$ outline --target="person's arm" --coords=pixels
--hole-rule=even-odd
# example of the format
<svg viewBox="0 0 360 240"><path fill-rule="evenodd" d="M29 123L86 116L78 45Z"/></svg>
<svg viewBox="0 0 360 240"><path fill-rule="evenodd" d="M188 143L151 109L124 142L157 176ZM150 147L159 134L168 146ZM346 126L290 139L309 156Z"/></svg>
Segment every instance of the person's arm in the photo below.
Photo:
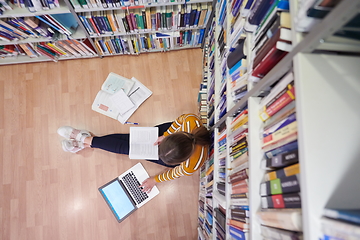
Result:
<svg viewBox="0 0 360 240"><path fill-rule="evenodd" d="M197 115L193 114L182 114L174 121L168 129L168 130L164 132L163 136L167 136L173 133L180 131L184 131L190 133L191 133L192 130L201 126L202 126L201 120L200 119Z"/></svg>

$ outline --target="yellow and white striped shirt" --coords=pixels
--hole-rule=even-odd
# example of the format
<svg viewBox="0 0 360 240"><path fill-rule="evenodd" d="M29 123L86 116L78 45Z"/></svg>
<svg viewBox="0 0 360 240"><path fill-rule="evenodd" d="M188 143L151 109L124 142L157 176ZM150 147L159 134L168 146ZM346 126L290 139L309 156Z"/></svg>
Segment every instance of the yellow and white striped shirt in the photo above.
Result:
<svg viewBox="0 0 360 240"><path fill-rule="evenodd" d="M168 170L163 173L156 176L155 177L156 182L160 182L172 180L178 178L182 176L187 176L191 175L201 167L208 156L208 146L202 146L196 145L194 152L189 159L183 162L179 165L173 168ZM164 134L165 137L173 133L180 131L191 133L195 129L203 125L200 119L197 115L193 114L183 114L176 119Z"/></svg>

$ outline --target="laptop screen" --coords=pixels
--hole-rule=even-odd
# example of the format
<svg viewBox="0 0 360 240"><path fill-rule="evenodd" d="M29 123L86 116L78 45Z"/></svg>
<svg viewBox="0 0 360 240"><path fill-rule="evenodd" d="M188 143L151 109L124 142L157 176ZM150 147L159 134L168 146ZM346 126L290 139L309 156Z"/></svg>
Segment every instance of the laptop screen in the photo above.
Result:
<svg viewBox="0 0 360 240"><path fill-rule="evenodd" d="M123 187L122 183L116 178L114 180L99 188L99 190L102 195L112 211L118 221L119 222L120 222L130 214L137 209L137 208L131 198L128 194L127 190Z"/></svg>

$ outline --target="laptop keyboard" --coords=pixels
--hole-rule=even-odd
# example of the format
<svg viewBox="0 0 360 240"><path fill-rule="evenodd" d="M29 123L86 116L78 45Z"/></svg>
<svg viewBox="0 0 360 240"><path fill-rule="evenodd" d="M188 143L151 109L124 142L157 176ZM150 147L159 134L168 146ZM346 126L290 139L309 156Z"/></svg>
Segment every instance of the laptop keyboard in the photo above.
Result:
<svg viewBox="0 0 360 240"><path fill-rule="evenodd" d="M134 199L138 204L142 202L148 198L148 195L144 192L140 190L142 189L138 186L142 185L140 183L133 172L132 171L127 174L123 176L122 180L126 185L134 198Z"/></svg>

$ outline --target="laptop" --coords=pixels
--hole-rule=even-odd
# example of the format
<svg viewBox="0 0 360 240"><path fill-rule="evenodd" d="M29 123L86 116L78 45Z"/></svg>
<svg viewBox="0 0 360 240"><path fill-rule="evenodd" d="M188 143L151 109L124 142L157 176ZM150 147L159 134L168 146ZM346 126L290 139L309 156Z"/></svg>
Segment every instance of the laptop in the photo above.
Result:
<svg viewBox="0 0 360 240"><path fill-rule="evenodd" d="M159 189L155 186L153 187L150 193L146 193L142 192L139 186L145 180L150 177L141 163L137 163L137 164L122 174L118 177L114 179L102 186L98 188L101 194L112 212L119 223L125 219L131 214L146 203L159 194Z"/></svg>

